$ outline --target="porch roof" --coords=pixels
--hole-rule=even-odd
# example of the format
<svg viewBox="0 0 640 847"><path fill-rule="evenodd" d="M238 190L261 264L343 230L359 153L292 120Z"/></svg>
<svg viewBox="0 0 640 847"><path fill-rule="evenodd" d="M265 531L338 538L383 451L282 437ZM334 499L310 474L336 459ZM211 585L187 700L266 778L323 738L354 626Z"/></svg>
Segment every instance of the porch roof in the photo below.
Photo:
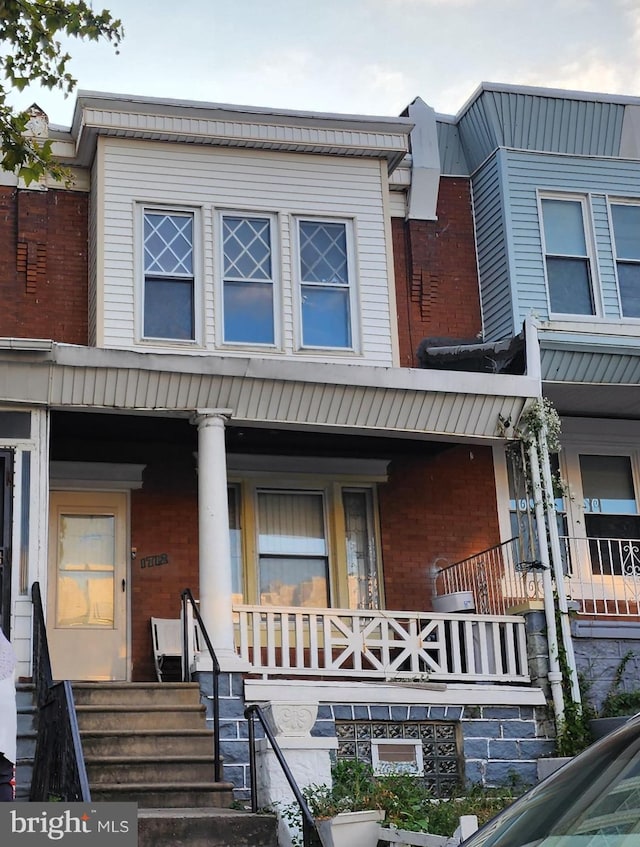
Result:
<svg viewBox="0 0 640 847"><path fill-rule="evenodd" d="M637 326L619 322L598 324L586 322L576 326L568 325L561 326L551 323L539 328L541 371L545 395L551 399L561 414L570 415L616 418L640 418L640 351L637 346Z"/></svg>
<svg viewBox="0 0 640 847"><path fill-rule="evenodd" d="M61 409L125 410L138 412L186 415L200 409L226 409L235 423L301 427L321 431L363 432L414 437L478 440L497 439L498 415L515 423L527 402L539 394L539 381L533 376L470 373L297 362L269 359L205 355L153 354L55 344L44 350L37 339L30 351L26 342L20 351L8 344L0 344L0 398L5 402Z"/></svg>

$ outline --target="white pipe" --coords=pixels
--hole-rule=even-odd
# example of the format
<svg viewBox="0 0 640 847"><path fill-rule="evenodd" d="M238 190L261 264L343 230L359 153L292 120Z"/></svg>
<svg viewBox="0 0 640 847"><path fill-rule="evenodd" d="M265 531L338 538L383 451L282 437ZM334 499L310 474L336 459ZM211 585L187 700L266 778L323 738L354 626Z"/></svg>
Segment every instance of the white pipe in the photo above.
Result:
<svg viewBox="0 0 640 847"><path fill-rule="evenodd" d="M550 464L546 427L543 426L538 435L543 486L548 522L549 538L553 571L555 579L561 628L561 636L570 677L571 694L573 702L577 704L581 704L581 694L571 632L569 614L565 589L565 583L562 556L557 521L557 515Z"/></svg>
<svg viewBox="0 0 640 847"><path fill-rule="evenodd" d="M562 726L564 722L564 701L562 689L562 675L560 669L555 609L547 540L547 536L538 452L534 441L529 448L529 455L539 551L542 568L544 607L547 629L547 635L549 658L549 668L548 677L550 685L555 716L558 727Z"/></svg>

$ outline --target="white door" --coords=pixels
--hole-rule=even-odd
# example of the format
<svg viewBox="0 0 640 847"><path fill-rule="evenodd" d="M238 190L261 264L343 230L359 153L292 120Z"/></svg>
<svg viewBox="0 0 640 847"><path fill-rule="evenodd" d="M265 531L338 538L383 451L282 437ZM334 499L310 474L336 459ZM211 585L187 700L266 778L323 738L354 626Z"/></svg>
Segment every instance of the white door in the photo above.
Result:
<svg viewBox="0 0 640 847"><path fill-rule="evenodd" d="M85 492L52 492L50 502L47 629L54 679L87 680L127 680L127 526L128 502L126 493Z"/></svg>

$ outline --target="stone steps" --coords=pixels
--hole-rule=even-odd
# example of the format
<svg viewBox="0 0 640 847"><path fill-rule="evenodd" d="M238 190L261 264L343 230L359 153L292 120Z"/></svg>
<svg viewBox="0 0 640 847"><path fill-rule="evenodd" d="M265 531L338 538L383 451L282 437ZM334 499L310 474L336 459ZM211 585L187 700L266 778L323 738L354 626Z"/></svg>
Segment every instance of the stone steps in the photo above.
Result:
<svg viewBox="0 0 640 847"><path fill-rule="evenodd" d="M138 847L214 847L277 847L277 823L275 816L262 814L258 815L229 809L177 809L170 810L148 808L138 810Z"/></svg>
<svg viewBox="0 0 640 847"><path fill-rule="evenodd" d="M120 730L91 730L82 732L82 741L85 758L96 756L116 756L126 754L135 757L154 756L161 757L187 755L199 756L205 751L213 751L213 731L206 729L159 729L153 730L140 729L124 732Z"/></svg>
<svg viewBox="0 0 640 847"><path fill-rule="evenodd" d="M185 683L78 683L73 686L78 721L92 799L105 802L128 801L138 803L140 808L184 808L229 807L233 797L231 783L214 781L213 733L206 728L205 707L201 704L198 684Z"/></svg>

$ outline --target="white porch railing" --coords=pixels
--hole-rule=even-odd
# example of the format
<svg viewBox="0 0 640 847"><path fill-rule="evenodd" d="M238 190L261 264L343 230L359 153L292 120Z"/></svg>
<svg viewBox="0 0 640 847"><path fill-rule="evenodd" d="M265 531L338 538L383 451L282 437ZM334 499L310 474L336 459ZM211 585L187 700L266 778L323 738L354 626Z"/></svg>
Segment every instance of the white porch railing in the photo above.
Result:
<svg viewBox="0 0 640 847"><path fill-rule="evenodd" d="M263 675L311 676L398 680L529 682L524 619L518 616L469 614L457 615L413 612L235 606L237 645L241 656Z"/></svg>

